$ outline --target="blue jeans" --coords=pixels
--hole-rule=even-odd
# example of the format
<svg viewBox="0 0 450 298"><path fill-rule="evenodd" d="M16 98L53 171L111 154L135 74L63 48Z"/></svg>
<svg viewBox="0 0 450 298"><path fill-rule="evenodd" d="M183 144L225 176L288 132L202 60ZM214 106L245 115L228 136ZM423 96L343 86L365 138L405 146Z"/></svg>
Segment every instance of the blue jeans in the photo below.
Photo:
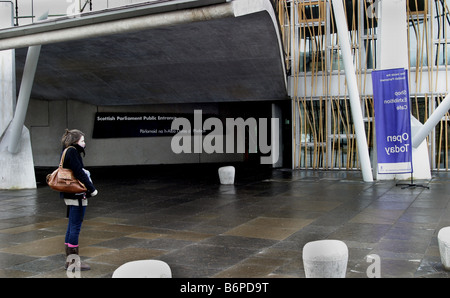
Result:
<svg viewBox="0 0 450 298"><path fill-rule="evenodd" d="M72 245L78 245L78 240L81 229L81 227L84 217L86 209L86 206L68 206L69 208L69 220L66 234L65 239L65 243L68 243Z"/></svg>

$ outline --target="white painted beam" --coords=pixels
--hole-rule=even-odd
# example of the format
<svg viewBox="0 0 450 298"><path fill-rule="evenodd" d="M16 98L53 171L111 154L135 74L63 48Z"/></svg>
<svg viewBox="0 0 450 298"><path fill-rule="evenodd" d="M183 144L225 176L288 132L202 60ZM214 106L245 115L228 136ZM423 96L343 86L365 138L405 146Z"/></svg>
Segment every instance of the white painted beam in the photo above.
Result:
<svg viewBox="0 0 450 298"><path fill-rule="evenodd" d="M335 16L335 20L339 37L339 41L343 58L345 73L350 100L351 112L354 123L357 144L363 178L364 182L372 182L373 178L370 159L365 131L365 127L363 119L360 99L357 82L353 61L351 54L350 42L348 36L348 28L344 11L342 0L332 0L333 8Z"/></svg>

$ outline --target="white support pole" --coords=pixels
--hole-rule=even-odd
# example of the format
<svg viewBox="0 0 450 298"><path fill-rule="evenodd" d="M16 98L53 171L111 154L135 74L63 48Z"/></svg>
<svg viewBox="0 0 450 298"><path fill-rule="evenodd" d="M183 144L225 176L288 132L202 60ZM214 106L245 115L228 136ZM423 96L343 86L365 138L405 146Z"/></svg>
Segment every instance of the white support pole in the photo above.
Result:
<svg viewBox="0 0 450 298"><path fill-rule="evenodd" d="M408 44L406 0L395 0L384 1L376 1L380 5L377 13L378 19L378 41L377 46L378 58L377 69L386 69L401 68L408 69ZM417 144L417 147L412 146L413 179L431 179L431 175L428 149L425 141L421 144ZM376 180L400 180L411 179L411 174L379 174L377 170L378 166L374 163L375 175ZM416 138L418 131L422 128L422 124L411 114L411 127L412 143Z"/></svg>
<svg viewBox="0 0 450 298"><path fill-rule="evenodd" d="M335 16L335 20L339 37L339 41L343 58L345 73L350 100L352 117L354 122L357 144L363 178L364 182L372 182L373 179L370 160L363 119L360 99L352 56L351 55L350 42L348 36L348 28L344 12L342 0L332 0L333 8Z"/></svg>
<svg viewBox="0 0 450 298"><path fill-rule="evenodd" d="M28 50L21 84L18 98L17 105L13 120L12 120L9 128L8 147L8 151L13 154L18 152L20 148L20 141L25 120L30 97L40 52L41 46L31 46Z"/></svg>
<svg viewBox="0 0 450 298"><path fill-rule="evenodd" d="M34 75L35 63L36 65L39 54L35 49L30 51L32 55L27 56L27 61L25 67L19 99L16 106L16 110L13 117L11 110L10 120L9 124L0 140L0 189L31 189L36 188L36 184L30 134L28 129L24 125L25 118ZM0 79L2 74L15 73L15 68L13 63L8 67L0 69ZM11 87L15 95L15 81L12 81ZM8 100L8 98L0 98L0 100Z"/></svg>
<svg viewBox="0 0 450 298"><path fill-rule="evenodd" d="M8 129L8 151L13 154L17 153L20 148L20 141L28 107L36 70L39 58L41 47L41 45L38 45L29 47L25 63L23 75L18 97L16 110L14 114L14 117ZM37 19L39 20L43 20L47 18L48 12Z"/></svg>
<svg viewBox="0 0 450 298"><path fill-rule="evenodd" d="M423 126L421 126L417 133L413 136L412 143L413 148L417 148L425 139L428 135L445 115L450 108L450 92L439 105L433 113L428 119Z"/></svg>
<svg viewBox="0 0 450 298"><path fill-rule="evenodd" d="M5 50L0 52L0 137L3 135L10 123L13 117L15 103L16 101L15 60L15 50ZM0 28L4 28L13 27L13 6L12 2L0 2Z"/></svg>

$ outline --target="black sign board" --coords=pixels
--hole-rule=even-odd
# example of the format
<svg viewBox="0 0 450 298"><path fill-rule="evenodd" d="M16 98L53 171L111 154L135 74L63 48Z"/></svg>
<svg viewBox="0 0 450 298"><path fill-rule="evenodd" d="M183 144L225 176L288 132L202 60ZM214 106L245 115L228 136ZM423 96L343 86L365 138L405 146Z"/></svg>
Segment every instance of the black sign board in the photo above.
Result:
<svg viewBox="0 0 450 298"><path fill-rule="evenodd" d="M140 137L172 136L179 132L170 128L173 120L178 117L193 119L193 114L172 114L150 113L120 113L98 112L95 116L93 135L93 138L117 138Z"/></svg>

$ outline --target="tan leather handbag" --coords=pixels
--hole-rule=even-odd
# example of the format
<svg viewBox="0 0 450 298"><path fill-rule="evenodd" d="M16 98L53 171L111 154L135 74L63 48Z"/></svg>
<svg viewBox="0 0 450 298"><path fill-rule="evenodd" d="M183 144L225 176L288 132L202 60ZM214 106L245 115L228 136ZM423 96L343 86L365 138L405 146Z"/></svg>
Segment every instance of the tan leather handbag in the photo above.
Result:
<svg viewBox="0 0 450 298"><path fill-rule="evenodd" d="M56 191L68 193L82 193L88 191L84 184L74 177L72 170L63 167L64 158L67 151L70 147L67 147L63 152L59 166L56 170L46 176L46 181L50 188Z"/></svg>

